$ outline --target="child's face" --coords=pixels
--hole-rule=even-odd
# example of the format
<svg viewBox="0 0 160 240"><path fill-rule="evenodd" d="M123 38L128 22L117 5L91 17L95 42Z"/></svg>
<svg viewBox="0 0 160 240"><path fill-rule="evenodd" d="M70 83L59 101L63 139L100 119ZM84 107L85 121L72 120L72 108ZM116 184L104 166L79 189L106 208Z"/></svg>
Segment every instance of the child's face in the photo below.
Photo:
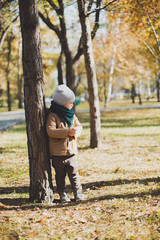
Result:
<svg viewBox="0 0 160 240"><path fill-rule="evenodd" d="M73 108L74 102L70 102L72 103L65 104L64 107L70 110Z"/></svg>

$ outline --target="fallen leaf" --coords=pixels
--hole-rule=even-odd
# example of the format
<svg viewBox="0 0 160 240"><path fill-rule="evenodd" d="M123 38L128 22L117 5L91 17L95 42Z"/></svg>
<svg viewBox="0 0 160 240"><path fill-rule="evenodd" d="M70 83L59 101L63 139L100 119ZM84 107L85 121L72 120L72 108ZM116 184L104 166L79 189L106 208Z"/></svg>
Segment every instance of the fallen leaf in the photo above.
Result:
<svg viewBox="0 0 160 240"><path fill-rule="evenodd" d="M97 222L97 217L96 216L92 216L92 220L93 222Z"/></svg>
<svg viewBox="0 0 160 240"><path fill-rule="evenodd" d="M119 167L115 169L114 173L117 173L119 171Z"/></svg>
<svg viewBox="0 0 160 240"><path fill-rule="evenodd" d="M81 219L77 219L77 221L82 223L86 223L88 221L84 218L79 218Z"/></svg>

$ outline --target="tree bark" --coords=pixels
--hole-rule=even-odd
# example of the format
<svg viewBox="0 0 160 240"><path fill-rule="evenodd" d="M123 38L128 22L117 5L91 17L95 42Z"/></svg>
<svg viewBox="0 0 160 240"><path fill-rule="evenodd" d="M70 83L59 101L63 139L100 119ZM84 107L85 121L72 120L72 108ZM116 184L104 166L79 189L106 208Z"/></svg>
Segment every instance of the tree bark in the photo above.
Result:
<svg viewBox="0 0 160 240"><path fill-rule="evenodd" d="M63 51L61 51L57 64L58 76L58 83L59 85L64 83L63 80L63 66L62 68L63 64Z"/></svg>
<svg viewBox="0 0 160 240"><path fill-rule="evenodd" d="M113 76L115 64L116 52L116 45L114 45L113 52L112 60L111 61L110 72L109 77L108 88L108 92L106 101L105 106L107 108L111 97L112 91L112 86Z"/></svg>
<svg viewBox="0 0 160 240"><path fill-rule="evenodd" d="M157 89L157 101L160 102L160 75L158 71L157 75L157 79L156 83Z"/></svg>
<svg viewBox="0 0 160 240"><path fill-rule="evenodd" d="M20 65L21 67L21 48L20 39L19 37L18 51L17 66L17 78L18 94L18 107L19 109L23 108L22 99L22 81L23 77L20 70L21 69Z"/></svg>
<svg viewBox="0 0 160 240"><path fill-rule="evenodd" d="M150 80L148 80L147 85L147 98L148 102L151 96L151 91Z"/></svg>
<svg viewBox="0 0 160 240"><path fill-rule="evenodd" d="M142 104L142 100L141 96L142 92L141 90L142 86L140 85L142 85L142 81L140 80L139 79L139 83L138 90L139 88L138 92L139 91L138 95L139 99L139 104L141 105Z"/></svg>
<svg viewBox="0 0 160 240"><path fill-rule="evenodd" d="M113 49L113 53L111 62L110 71L109 78L108 89L108 93L106 102L105 107L107 108L111 97L112 91L112 86L114 70L115 66L116 58L117 45L117 41L119 33L120 17L118 17L116 23L116 27L115 32L113 38L114 42L113 45L114 43Z"/></svg>
<svg viewBox="0 0 160 240"><path fill-rule="evenodd" d="M8 50L7 65L6 73L7 87L7 99L8 111L11 111L11 101L10 86L10 79L9 77L10 69L11 53L11 46L12 36L9 36L8 43Z"/></svg>
<svg viewBox="0 0 160 240"><path fill-rule="evenodd" d="M65 56L66 68L66 83L68 87L75 91L75 73L73 65L73 60L71 52L69 48L68 40L67 37L67 33L65 17L64 12L64 5L63 0L58 0L59 5L59 9L58 11L59 15L60 27L61 28L60 41L62 48L63 51Z"/></svg>
<svg viewBox="0 0 160 240"><path fill-rule="evenodd" d="M104 109L106 106L107 96L107 92L106 79L103 79L103 83L104 95ZM105 73L104 72L104 74L105 74Z"/></svg>
<svg viewBox="0 0 160 240"><path fill-rule="evenodd" d="M48 140L45 127L46 123L46 116L44 96L44 87L42 65L41 48L40 35L38 14L37 5L37 0L19 0L20 18L22 37L22 56L23 62L24 84L24 89L25 111L27 129L28 147L29 162L30 172L30 201L46 202L51 203L53 200L53 190L51 174L51 169L49 155L48 144Z"/></svg>
<svg viewBox="0 0 160 240"><path fill-rule="evenodd" d="M90 142L90 146L93 148L98 147L98 149L101 145L100 130L100 113L99 104L98 91L97 80L96 76L94 60L93 53L91 37L91 33L89 20L86 16L86 12L85 1L83 0L77 0L81 25L82 31L83 44L83 48L85 60L85 64L87 75L88 87L89 95L90 115L91 135Z"/></svg>
<svg viewBox="0 0 160 240"><path fill-rule="evenodd" d="M132 84L131 91L131 95L132 103L135 103L136 92L135 88L135 84L133 82Z"/></svg>

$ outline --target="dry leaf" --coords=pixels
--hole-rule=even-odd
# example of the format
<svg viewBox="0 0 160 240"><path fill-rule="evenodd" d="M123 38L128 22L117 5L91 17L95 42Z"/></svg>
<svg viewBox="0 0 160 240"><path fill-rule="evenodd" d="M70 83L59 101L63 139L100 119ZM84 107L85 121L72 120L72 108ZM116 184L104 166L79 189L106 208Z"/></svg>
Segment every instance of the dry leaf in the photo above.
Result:
<svg viewBox="0 0 160 240"><path fill-rule="evenodd" d="M115 169L114 173L117 173L119 171L119 167Z"/></svg>
<svg viewBox="0 0 160 240"><path fill-rule="evenodd" d="M77 219L77 221L82 223L86 223L88 221L84 218L79 218L81 219Z"/></svg>

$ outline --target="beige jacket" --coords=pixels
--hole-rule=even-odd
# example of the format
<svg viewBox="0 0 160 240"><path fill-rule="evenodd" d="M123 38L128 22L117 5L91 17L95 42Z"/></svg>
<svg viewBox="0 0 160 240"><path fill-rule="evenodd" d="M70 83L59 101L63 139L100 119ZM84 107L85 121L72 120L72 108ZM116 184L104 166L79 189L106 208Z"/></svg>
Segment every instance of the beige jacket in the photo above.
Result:
<svg viewBox="0 0 160 240"><path fill-rule="evenodd" d="M49 146L50 156L54 156L53 155L57 156L61 156L68 155L77 154L77 136L78 138L81 133L82 129L82 126L75 115L74 116L73 120L74 126L77 130L76 132L76 136L74 137L69 137L68 134L68 124L63 122L62 121L55 113L50 112L48 116L47 121L46 127L47 133L49 137Z"/></svg>

